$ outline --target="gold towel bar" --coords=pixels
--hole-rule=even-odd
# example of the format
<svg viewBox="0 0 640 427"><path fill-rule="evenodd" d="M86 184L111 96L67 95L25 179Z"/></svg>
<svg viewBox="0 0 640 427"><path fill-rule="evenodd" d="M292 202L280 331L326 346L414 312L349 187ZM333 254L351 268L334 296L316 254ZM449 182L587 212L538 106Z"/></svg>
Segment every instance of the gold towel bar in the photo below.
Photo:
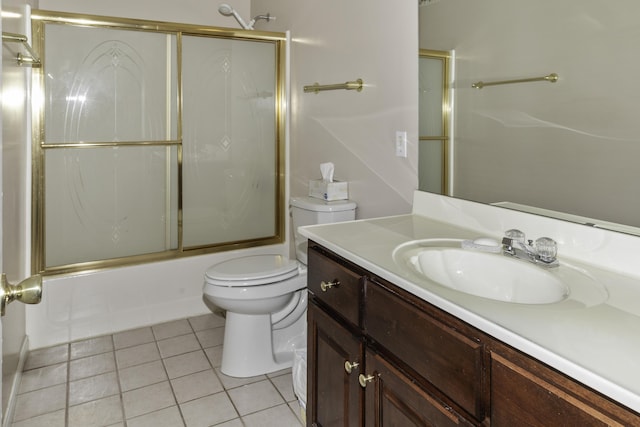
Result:
<svg viewBox="0 0 640 427"><path fill-rule="evenodd" d="M480 81L472 84L472 88L481 89L486 86L501 85L505 84L520 83L542 81L547 81L551 83L554 83L558 81L559 77L556 73L554 73L541 77L530 78L510 80L490 82L484 82Z"/></svg>
<svg viewBox="0 0 640 427"><path fill-rule="evenodd" d="M342 90L340 89L349 90L357 90L358 92L362 91L363 85L363 79L357 79L356 81L352 81L341 84L319 85L317 82L312 85L304 86L304 93L312 92L317 93L321 91L334 90Z"/></svg>
<svg viewBox="0 0 640 427"><path fill-rule="evenodd" d="M2 32L2 42L10 42L21 43L26 50L30 56L25 56L21 53L17 53L16 58L19 65L24 65L22 64L30 65L33 67L41 67L41 62L29 44L26 36L19 34L6 32Z"/></svg>

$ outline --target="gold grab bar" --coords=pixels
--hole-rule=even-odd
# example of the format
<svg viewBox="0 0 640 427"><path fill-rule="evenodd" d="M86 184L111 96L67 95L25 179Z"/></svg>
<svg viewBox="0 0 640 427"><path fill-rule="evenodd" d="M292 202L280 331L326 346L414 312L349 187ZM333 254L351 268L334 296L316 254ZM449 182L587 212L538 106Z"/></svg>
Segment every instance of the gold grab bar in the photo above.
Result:
<svg viewBox="0 0 640 427"><path fill-rule="evenodd" d="M334 90L355 90L359 92L362 91L363 85L363 79L358 79L355 81L351 81L340 84L320 85L317 83L310 85L304 86L304 93L312 92L317 93L321 91Z"/></svg>
<svg viewBox="0 0 640 427"><path fill-rule="evenodd" d="M10 42L21 43L26 50L29 54L29 56L25 56L20 53L17 53L16 59L19 65L25 64L34 67L41 67L41 61L32 49L28 42L28 38L24 35L13 33L6 32L2 32L2 42Z"/></svg>
<svg viewBox="0 0 640 427"><path fill-rule="evenodd" d="M551 83L557 82L559 78L558 74L554 73L542 77L538 77L521 79L510 80L490 82L486 82L480 81L472 84L472 88L481 89L486 86L500 85L507 84L520 83L542 81L547 81Z"/></svg>

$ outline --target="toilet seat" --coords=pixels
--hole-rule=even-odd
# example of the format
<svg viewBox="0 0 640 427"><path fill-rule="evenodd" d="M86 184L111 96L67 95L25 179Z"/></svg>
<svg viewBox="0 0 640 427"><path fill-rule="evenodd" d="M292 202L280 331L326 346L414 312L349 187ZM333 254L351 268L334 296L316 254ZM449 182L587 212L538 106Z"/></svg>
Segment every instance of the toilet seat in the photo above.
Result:
<svg viewBox="0 0 640 427"><path fill-rule="evenodd" d="M246 287L264 285L283 281L298 275L298 262L282 256L282 255L269 254L267 255L259 255L249 256L231 259L212 266L205 272L205 279L208 284L217 286L230 287Z"/></svg>

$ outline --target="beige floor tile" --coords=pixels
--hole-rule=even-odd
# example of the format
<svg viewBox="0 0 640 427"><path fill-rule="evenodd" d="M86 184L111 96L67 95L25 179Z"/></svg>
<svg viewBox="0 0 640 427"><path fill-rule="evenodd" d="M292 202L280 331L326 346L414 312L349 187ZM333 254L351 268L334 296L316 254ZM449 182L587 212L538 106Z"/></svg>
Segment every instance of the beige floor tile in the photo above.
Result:
<svg viewBox="0 0 640 427"><path fill-rule="evenodd" d="M109 372L115 371L116 369L114 354L112 351L107 353L104 353L73 360L69 364L69 380L72 381Z"/></svg>
<svg viewBox="0 0 640 427"><path fill-rule="evenodd" d="M296 416L286 404L271 408L243 417L243 422L245 427L301 427L302 425Z"/></svg>
<svg viewBox="0 0 640 427"><path fill-rule="evenodd" d="M156 341L152 331L151 327L145 327L121 332L113 335L113 340L115 349L121 349L148 343Z"/></svg>
<svg viewBox="0 0 640 427"><path fill-rule="evenodd" d="M228 393L233 403L241 416L242 416L269 408L284 404L284 400L270 381L265 380L259 382L245 385L229 390Z"/></svg>
<svg viewBox="0 0 640 427"><path fill-rule="evenodd" d="M212 369L211 370L199 372L171 380L172 387L178 403L182 403L202 397L223 391L224 389L218 378Z"/></svg>
<svg viewBox="0 0 640 427"><path fill-rule="evenodd" d="M112 396L69 407L69 427L107 426L121 422L123 418L122 408L119 396Z"/></svg>
<svg viewBox="0 0 640 427"><path fill-rule="evenodd" d="M197 399L180 405L187 427L206 427L235 419L238 415L226 393L222 392L216 394Z"/></svg>
<svg viewBox="0 0 640 427"><path fill-rule="evenodd" d="M127 427L180 427L185 425L177 405L164 409L127 420Z"/></svg>
<svg viewBox="0 0 640 427"><path fill-rule="evenodd" d="M217 347L205 348L205 352L211 364L214 368L218 368L221 366L222 356L222 350L223 350L222 346L215 346Z"/></svg>
<svg viewBox="0 0 640 427"><path fill-rule="evenodd" d="M28 370L61 363L67 361L69 353L69 344L64 344L62 345L34 350L30 352L25 363L24 370Z"/></svg>
<svg viewBox="0 0 640 427"><path fill-rule="evenodd" d="M94 427L98 426L117 427L174 427L187 426L246 427L259 426L298 427L303 425L299 404L293 393L290 369L249 378L236 378L223 375L220 370L224 332L224 318L209 314L184 319L33 351L29 355L17 398L13 427Z"/></svg>
<svg viewBox="0 0 640 427"><path fill-rule="evenodd" d="M215 370L223 385L226 389L230 389L238 387L244 385L261 381L265 380L267 376L263 375L252 377L243 378L231 377L226 375L221 372L220 368L216 368Z"/></svg>
<svg viewBox="0 0 640 427"><path fill-rule="evenodd" d="M291 373L291 369L293 368L287 368L277 371L266 374L266 376L269 378L278 377L284 375L288 373Z"/></svg>
<svg viewBox="0 0 640 427"><path fill-rule="evenodd" d="M136 417L176 405L176 402L171 389L169 381L160 383L140 388L123 393L122 397L123 401L125 415L127 419Z"/></svg>
<svg viewBox="0 0 640 427"><path fill-rule="evenodd" d="M23 393L52 386L54 385L63 384L67 381L67 363L60 363L60 364L43 367L23 372L20 386L19 393Z"/></svg>
<svg viewBox="0 0 640 427"><path fill-rule="evenodd" d="M219 327L217 328L208 329L196 332L197 338L203 348L207 348L222 345L224 337L224 327Z"/></svg>
<svg viewBox="0 0 640 427"><path fill-rule="evenodd" d="M104 336L81 341L70 343L70 359L75 359L99 354L101 353L110 352L114 350L113 340L111 335Z"/></svg>
<svg viewBox="0 0 640 427"><path fill-rule="evenodd" d="M288 404L291 409L296 416L298 420L299 420L301 425L306 425L306 414L299 402L296 400L297 401L289 402Z"/></svg>
<svg viewBox="0 0 640 427"><path fill-rule="evenodd" d="M211 313L203 315L189 318L188 320L191 325L193 330L197 332L203 330L213 328L221 327L225 325L225 318Z"/></svg>
<svg viewBox="0 0 640 427"><path fill-rule="evenodd" d="M112 372L69 382L69 395L68 404L71 406L110 396L119 394L120 391L116 372Z"/></svg>
<svg viewBox="0 0 640 427"><path fill-rule="evenodd" d="M172 379L198 372L207 370L211 368L211 366L202 349L194 352L184 354L164 359L163 360L169 378Z"/></svg>
<svg viewBox="0 0 640 427"><path fill-rule="evenodd" d="M17 396L16 401L16 405L14 415L14 421L19 421L45 414L65 408L66 402L66 384L62 384L22 394Z"/></svg>
<svg viewBox="0 0 640 427"><path fill-rule="evenodd" d="M143 344L118 350L115 352L118 369L122 369L133 366L161 359L156 343L152 341L152 343Z"/></svg>
<svg viewBox="0 0 640 427"><path fill-rule="evenodd" d="M294 393L292 379L292 374L290 373L275 377L270 378L271 381L285 400L287 402L291 402L297 400Z"/></svg>
<svg viewBox="0 0 640 427"><path fill-rule="evenodd" d="M244 427L244 425L240 418L235 418L235 419L220 424L216 424L216 426L214 427Z"/></svg>
<svg viewBox="0 0 640 427"><path fill-rule="evenodd" d="M151 326L156 340L161 340L181 335L192 333L193 331L187 319L182 319Z"/></svg>
<svg viewBox="0 0 640 427"><path fill-rule="evenodd" d="M174 337L158 341L157 343L162 358L165 358L198 350L202 347L200 345L194 333L190 333L188 334Z"/></svg>
<svg viewBox="0 0 640 427"><path fill-rule="evenodd" d="M169 380L168 379L164 366L160 360L159 360L123 369L119 371L119 376L121 387L123 392L150 385L165 381Z"/></svg>
<svg viewBox="0 0 640 427"><path fill-rule="evenodd" d="M25 420L12 423L11 426L14 427L44 427L42 426L51 427L65 427L65 410L63 409L53 412L49 413Z"/></svg>

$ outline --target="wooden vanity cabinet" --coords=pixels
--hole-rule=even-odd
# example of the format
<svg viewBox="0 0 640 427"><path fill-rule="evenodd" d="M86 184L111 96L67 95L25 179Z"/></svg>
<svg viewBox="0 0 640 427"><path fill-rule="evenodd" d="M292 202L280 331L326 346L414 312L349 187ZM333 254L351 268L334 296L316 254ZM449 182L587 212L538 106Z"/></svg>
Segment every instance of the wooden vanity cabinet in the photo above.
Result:
<svg viewBox="0 0 640 427"><path fill-rule="evenodd" d="M370 273L314 243L309 242L308 379L307 425L323 427L396 426L640 426L640 415L531 357L518 351L402 289ZM337 286L321 286L322 282L336 282Z"/></svg>
<svg viewBox="0 0 640 427"><path fill-rule="evenodd" d="M361 339L335 320L326 312L312 302L308 306L308 364L307 419L308 425L328 427L333 426L363 426L363 393L358 381L358 366L353 367L350 375L344 369L345 362L362 364L363 344Z"/></svg>
<svg viewBox="0 0 640 427"><path fill-rule="evenodd" d="M447 427L476 425L454 411L450 407L419 385L416 378L404 372L394 363L382 355L369 348L365 350L366 372L362 375L371 382L365 387L365 427L386 426L418 427L430 426Z"/></svg>
<svg viewBox="0 0 640 427"><path fill-rule="evenodd" d="M358 382L359 372L363 365L364 341L360 326L360 317L362 302L362 283L363 271L325 250L310 246L308 252L308 283L309 299L307 319L308 327L308 337L307 422L309 426L331 427L364 426L363 404L364 394ZM353 368L347 368L347 363L353 364Z"/></svg>
<svg viewBox="0 0 640 427"><path fill-rule="evenodd" d="M308 253L309 276L308 341L308 380L307 425L324 427L337 426L470 426L478 424L468 421L453 408L450 399L420 375L426 374L454 394L456 389L470 390L475 388L473 376L479 367L475 361L478 345L458 335L452 343L448 343L447 327L442 337L440 330L444 325L424 324L424 320L409 313L408 321L416 328L402 328L405 317L392 317L391 324L401 327L388 329L380 325L387 324L386 313L397 313L395 306L389 306L387 290L373 291L379 284L370 282L366 273L328 251L311 244ZM400 356L415 362L421 372L417 374L394 354L369 336L362 325L371 325L375 335L387 345L394 345L409 335L409 340L424 343L425 330L438 329L438 341L423 350L419 344L416 350L400 345ZM442 345L456 353L454 357L438 357L436 349ZM446 361L450 358L453 362L465 359L461 369ZM458 349L472 352L468 359L458 354ZM461 401L474 401L470 406L476 407L475 399L464 396ZM420 363L423 355L428 353L428 363ZM472 379L465 379L467 367L472 375ZM326 283L338 283L328 288ZM383 339L382 335L389 336L389 341Z"/></svg>
<svg viewBox="0 0 640 427"><path fill-rule="evenodd" d="M364 328L371 347L411 372L413 379L436 396L441 396L445 406L454 408L479 422L485 419L487 394L484 366L485 354L480 334L450 316L445 317L432 306L379 278L366 278L365 283L365 297Z"/></svg>
<svg viewBox="0 0 640 427"><path fill-rule="evenodd" d="M491 366L491 426L516 426L640 426L640 415L626 408L532 358L494 339L490 344Z"/></svg>

